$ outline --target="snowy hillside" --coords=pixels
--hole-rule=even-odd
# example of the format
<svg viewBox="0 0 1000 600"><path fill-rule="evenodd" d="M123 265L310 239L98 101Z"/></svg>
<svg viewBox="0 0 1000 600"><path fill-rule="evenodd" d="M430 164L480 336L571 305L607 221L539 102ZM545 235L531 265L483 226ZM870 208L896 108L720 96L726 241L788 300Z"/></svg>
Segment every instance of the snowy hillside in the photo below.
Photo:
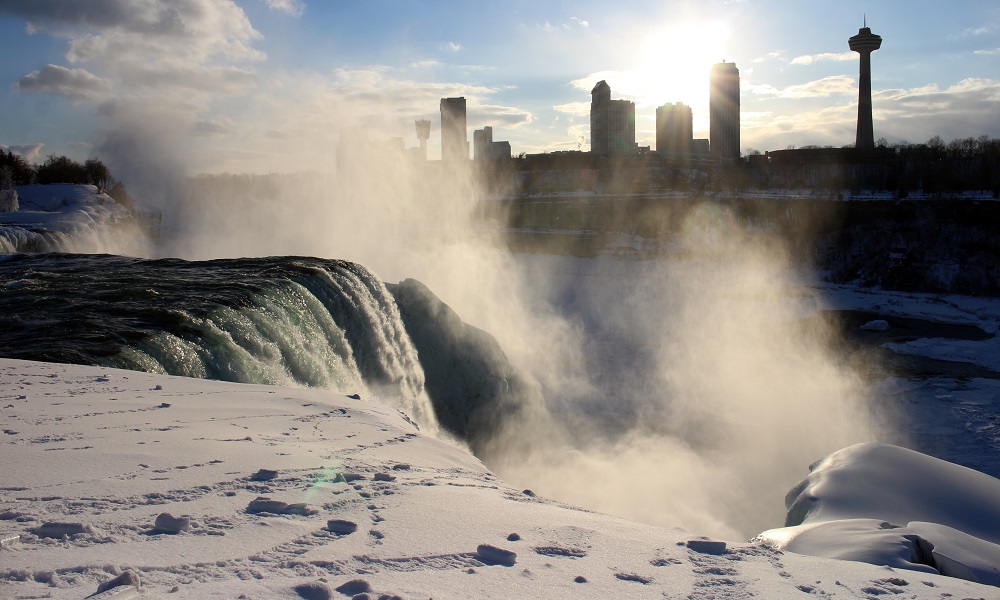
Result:
<svg viewBox="0 0 1000 600"><path fill-rule="evenodd" d="M322 390L243 385L99 368L3 360L0 364L0 418L3 427L0 503L0 596L20 598L81 598L96 592L100 584L130 571L121 581L140 581L142 597L206 598L661 598L790 598L804 594L851 599L900 594L910 598L996 598L996 588L931 573L798 555L762 543L726 544L680 530L652 527L567 506L506 485L464 449L421 434L403 414L371 397L358 399ZM908 458L907 475L914 482L940 473L922 458ZM966 508L959 497L930 517L961 516ZM948 485L980 485L963 471L948 471ZM841 485L818 468L810 488ZM830 461L851 465L850 452ZM125 588L115 598L136 596Z"/></svg>
<svg viewBox="0 0 1000 600"><path fill-rule="evenodd" d="M92 185L54 184L19 186L15 188L17 195L17 211L0 212L0 254L19 252L103 252L135 255L149 253L145 250L148 240L143 240L128 210Z"/></svg>

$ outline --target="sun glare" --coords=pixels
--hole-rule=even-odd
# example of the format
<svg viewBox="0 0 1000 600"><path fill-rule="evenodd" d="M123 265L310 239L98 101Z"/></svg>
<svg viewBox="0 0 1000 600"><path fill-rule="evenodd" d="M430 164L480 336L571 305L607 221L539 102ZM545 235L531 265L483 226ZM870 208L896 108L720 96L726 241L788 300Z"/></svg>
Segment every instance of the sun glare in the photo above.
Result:
<svg viewBox="0 0 1000 600"><path fill-rule="evenodd" d="M722 23L708 22L685 21L672 24L651 34L646 41L639 73L643 81L648 102L657 106L669 102L682 102L697 109L708 104L709 71L714 63L732 59L725 56L724 51L729 35L729 28Z"/></svg>

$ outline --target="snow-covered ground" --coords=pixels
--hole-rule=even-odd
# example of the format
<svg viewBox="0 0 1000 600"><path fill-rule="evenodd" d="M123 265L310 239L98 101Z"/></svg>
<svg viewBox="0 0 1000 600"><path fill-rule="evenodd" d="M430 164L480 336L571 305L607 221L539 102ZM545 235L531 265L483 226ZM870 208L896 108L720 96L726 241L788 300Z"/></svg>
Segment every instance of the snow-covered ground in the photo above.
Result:
<svg viewBox="0 0 1000 600"><path fill-rule="evenodd" d="M3 426L0 489L0 596L12 598L80 598L96 592L99 584L131 570L141 583L140 597L217 598L471 598L685 598L788 598L808 594L849 599L898 594L910 598L996 598L997 588L932 573L796 554L763 543L725 544L684 531L644 525L567 506L506 485L464 449L423 435L399 411L370 398L355 399L324 390L241 385L90 367L0 360L0 417ZM943 525L923 524L920 530L961 526L967 498L942 487L935 492L936 511L925 512L919 501L885 491L864 499L871 504L897 503L908 522L934 518ZM867 464L878 480L879 469L901 476L893 447L883 457L847 452L827 460L842 468L817 468L804 492L822 498L824 486L839 492L857 490L835 479ZM990 491L997 482L905 451L905 481ZM999 521L992 512L969 535L982 535ZM845 497L832 493L829 506Z"/></svg>
<svg viewBox="0 0 1000 600"><path fill-rule="evenodd" d="M127 209L92 185L62 184L19 186L15 188L18 200L18 211L0 212L0 253L27 252L55 252L114 253L134 255L149 255L149 240L144 238Z"/></svg>

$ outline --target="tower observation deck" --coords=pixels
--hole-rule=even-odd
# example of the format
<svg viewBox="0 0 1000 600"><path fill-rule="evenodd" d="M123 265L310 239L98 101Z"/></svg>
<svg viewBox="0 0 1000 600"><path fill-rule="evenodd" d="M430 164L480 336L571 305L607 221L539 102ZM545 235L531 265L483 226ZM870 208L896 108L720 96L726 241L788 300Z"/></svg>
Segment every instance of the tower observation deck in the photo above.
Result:
<svg viewBox="0 0 1000 600"><path fill-rule="evenodd" d="M871 53L881 47L882 37L872 33L865 23L864 27L860 29L858 34L849 38L849 46L851 50L860 54L860 74L856 149L869 149L874 148L874 142L871 93Z"/></svg>

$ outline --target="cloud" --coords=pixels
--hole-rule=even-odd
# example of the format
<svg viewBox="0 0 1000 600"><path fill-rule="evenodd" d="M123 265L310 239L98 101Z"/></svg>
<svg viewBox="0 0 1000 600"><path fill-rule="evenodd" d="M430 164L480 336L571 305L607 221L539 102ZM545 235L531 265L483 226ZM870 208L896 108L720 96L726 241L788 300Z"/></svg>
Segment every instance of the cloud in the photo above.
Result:
<svg viewBox="0 0 1000 600"><path fill-rule="evenodd" d="M578 101L576 102L571 102L553 106L553 109L561 113L569 114L575 116L586 116L590 114L590 102L582 101Z"/></svg>
<svg viewBox="0 0 1000 600"><path fill-rule="evenodd" d="M589 21L572 15L567 22L556 23L546 20L542 23L536 24L536 28L549 33L561 31L567 31L577 29L588 29L590 24Z"/></svg>
<svg viewBox="0 0 1000 600"><path fill-rule="evenodd" d="M23 18L28 21L30 31L45 33L57 32L57 26L64 25L96 28L117 27L142 33L164 35L182 28L184 7L192 3L178 3L174 6L169 6L165 3L139 2L132 0L88 0L84 1L48 0L6 0L0 4L0 12Z"/></svg>
<svg viewBox="0 0 1000 600"><path fill-rule="evenodd" d="M29 31L68 39L66 58L69 63L83 65L106 82L85 81L83 73L77 73L77 85L83 90L73 98L94 99L96 91L106 92L109 85L116 96L154 94L157 102L176 100L187 103L206 102L207 97L217 93L240 94L254 82L246 67L267 57L252 45L262 37L252 26L242 9L231 0L186 0L175 2L137 2L133 0L93 0L69 2L62 0L10 0L0 4L0 12L22 17L28 21ZM67 73L61 72L62 79L67 79Z"/></svg>
<svg viewBox="0 0 1000 600"><path fill-rule="evenodd" d="M264 0L268 7L273 10L286 13L292 16L301 16L304 12L305 6L302 0Z"/></svg>
<svg viewBox="0 0 1000 600"><path fill-rule="evenodd" d="M753 63L760 63L764 62L768 60L779 59L784 55L784 51L779 50L771 52L761 57L756 58L751 61Z"/></svg>
<svg viewBox="0 0 1000 600"><path fill-rule="evenodd" d="M110 96L112 92L111 83L106 79L97 76L81 68L67 68L56 65L48 64L43 69L34 71L21 78L15 86L18 91L48 93L63 96L75 101L104 99Z"/></svg>
<svg viewBox="0 0 1000 600"><path fill-rule="evenodd" d="M1000 48L993 48L995 49L979 50L974 51L974 54L981 55L996 55L1000 54Z"/></svg>
<svg viewBox="0 0 1000 600"><path fill-rule="evenodd" d="M232 122L226 118L221 120L205 119L197 121L194 125L192 133L196 136L205 137L222 135L228 133L232 127Z"/></svg>
<svg viewBox="0 0 1000 600"><path fill-rule="evenodd" d="M39 162L44 144L40 143L34 143L36 144L20 145L2 145L1 148L19 155L30 163L35 163Z"/></svg>
<svg viewBox="0 0 1000 600"><path fill-rule="evenodd" d="M796 65L808 65L814 62L825 61L844 61L857 60L857 54L851 51L839 53L823 53L812 55L799 56L792 59L789 64Z"/></svg>
<svg viewBox="0 0 1000 600"><path fill-rule="evenodd" d="M842 75L836 75L803 84L790 86L783 88L777 88L768 84L753 84L749 82L743 85L744 89L756 95L798 99L803 98L826 97L841 94L857 95L854 78Z"/></svg>
<svg viewBox="0 0 1000 600"><path fill-rule="evenodd" d="M981 135L1000 136L1000 121L983 117L992 113L1000 100L1000 81L980 78L969 78L945 88L932 84L906 89L873 90L873 114L876 138L884 136L891 140L920 141L938 135L947 140ZM853 100L838 105L788 114L764 110L743 112L741 116L741 136L744 148L754 147L766 150L784 148L790 144L800 146L810 144L839 146L853 142L856 131L857 103Z"/></svg>
<svg viewBox="0 0 1000 600"><path fill-rule="evenodd" d="M457 52L457 51L461 50L462 46L461 43L455 42L454 42L453 41L448 43L447 47L449 50Z"/></svg>
<svg viewBox="0 0 1000 600"><path fill-rule="evenodd" d="M986 25L982 25L975 27L971 27L963 30L959 37L975 37L988 34L998 29L998 26L994 24L988 24Z"/></svg>

